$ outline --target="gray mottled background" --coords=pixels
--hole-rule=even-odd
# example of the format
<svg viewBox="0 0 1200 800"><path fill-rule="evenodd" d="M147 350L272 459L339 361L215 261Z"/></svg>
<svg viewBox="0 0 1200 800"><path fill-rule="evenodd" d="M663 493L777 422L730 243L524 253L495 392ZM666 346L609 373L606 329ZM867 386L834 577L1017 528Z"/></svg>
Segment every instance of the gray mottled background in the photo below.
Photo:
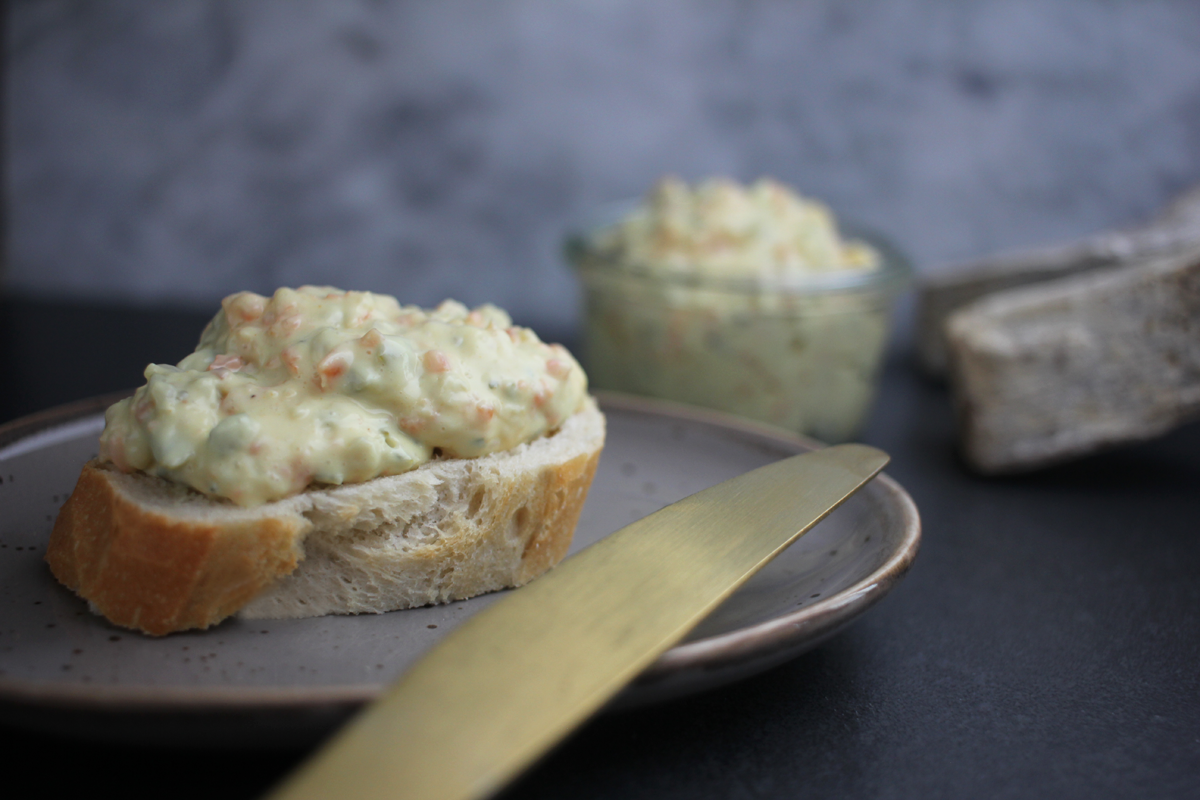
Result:
<svg viewBox="0 0 1200 800"><path fill-rule="evenodd" d="M85 297L206 306L232 290L318 282L390 292L409 302L432 304L446 296L505 304L520 321L563 328L575 322L575 284L557 254L570 220L609 201L639 194L660 174L776 176L889 235L927 272L995 250L1062 239L1145 218L1180 189L1200 179L1200 4L1190 2L879 0L875 2L337 2L182 0L19 0L6 4L6 291L19 295Z"/></svg>

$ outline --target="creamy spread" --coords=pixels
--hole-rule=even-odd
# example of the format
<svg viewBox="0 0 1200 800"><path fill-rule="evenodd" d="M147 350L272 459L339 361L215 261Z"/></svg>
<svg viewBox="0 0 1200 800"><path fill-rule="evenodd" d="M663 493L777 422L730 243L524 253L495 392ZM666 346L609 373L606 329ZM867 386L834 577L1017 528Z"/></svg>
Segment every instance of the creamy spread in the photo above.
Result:
<svg viewBox="0 0 1200 800"><path fill-rule="evenodd" d="M587 291L585 342L589 375L596 386L706 406L764 421L833 442L854 438L873 398L878 368L886 343L897 268L867 244L842 239L830 210L768 179L744 187L726 180L708 180L693 188L671 177L660 182L640 205L618 221L576 242L573 252Z"/></svg>
<svg viewBox="0 0 1200 800"><path fill-rule="evenodd" d="M880 261L874 250L860 242L842 240L831 212L821 203L801 197L776 181L762 178L746 188L726 179L709 179L692 188L679 179L668 177L659 182L642 204L620 222L597 237L596 245L618 258L623 264L655 272L700 274L709 277L762 278L876 268Z"/></svg>
<svg viewBox="0 0 1200 800"><path fill-rule="evenodd" d="M145 371L147 384L108 410L99 455L124 471L141 470L248 507L289 496L312 484L344 484L408 471L435 457L473 457L510 449L555 429L584 402L588 379L565 347L541 342L533 331L514 326L505 311L487 304L472 310L450 299L432 311L403 305L388 295L308 286L279 290L270 298L247 292L230 295L205 330L195 351L174 366L151 364Z"/></svg>

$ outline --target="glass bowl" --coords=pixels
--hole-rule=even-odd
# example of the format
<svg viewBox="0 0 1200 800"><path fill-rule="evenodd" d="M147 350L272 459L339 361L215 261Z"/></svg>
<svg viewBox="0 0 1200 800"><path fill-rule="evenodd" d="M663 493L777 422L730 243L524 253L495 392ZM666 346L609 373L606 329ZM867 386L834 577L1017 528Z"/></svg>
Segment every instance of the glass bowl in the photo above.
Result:
<svg viewBox="0 0 1200 800"><path fill-rule="evenodd" d="M664 274L618 260L593 245L602 226L568 236L565 255L582 282L585 308L584 363L591 386L707 407L779 426L831 444L855 439L873 402L890 331L893 303L912 280L909 262L881 236L842 223L843 238L866 242L879 253L879 269L827 272L775 280L714 278L688 273Z"/></svg>

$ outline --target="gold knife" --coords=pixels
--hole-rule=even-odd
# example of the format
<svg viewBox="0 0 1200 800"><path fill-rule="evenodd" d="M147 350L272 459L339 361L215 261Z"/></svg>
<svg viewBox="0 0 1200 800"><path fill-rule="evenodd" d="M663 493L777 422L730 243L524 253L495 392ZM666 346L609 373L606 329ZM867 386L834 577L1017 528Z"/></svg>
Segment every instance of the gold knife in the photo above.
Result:
<svg viewBox="0 0 1200 800"><path fill-rule="evenodd" d="M273 800L346 797L360 799L465 800L493 795L609 700L765 564L877 474L890 459L884 452L862 445L842 445L787 458L694 494L610 535L463 623L268 796Z"/></svg>

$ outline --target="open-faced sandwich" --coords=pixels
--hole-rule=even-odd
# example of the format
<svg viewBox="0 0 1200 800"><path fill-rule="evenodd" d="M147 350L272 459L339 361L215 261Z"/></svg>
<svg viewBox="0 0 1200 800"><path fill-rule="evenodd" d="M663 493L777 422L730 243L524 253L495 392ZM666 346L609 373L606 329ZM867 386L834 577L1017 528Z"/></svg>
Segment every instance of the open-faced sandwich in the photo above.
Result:
<svg viewBox="0 0 1200 800"><path fill-rule="evenodd" d="M227 297L194 351L175 366L149 365L144 386L108 410L98 458L87 464L55 523L46 557L54 575L113 623L155 634L210 626L229 616L273 618L384 611L447 602L523 584L555 565L566 554L603 446L605 421L587 392L587 377L566 348L544 343L493 305L471 310L451 300L428 312L385 295L307 286L277 291L270 299L247 291Z"/></svg>

